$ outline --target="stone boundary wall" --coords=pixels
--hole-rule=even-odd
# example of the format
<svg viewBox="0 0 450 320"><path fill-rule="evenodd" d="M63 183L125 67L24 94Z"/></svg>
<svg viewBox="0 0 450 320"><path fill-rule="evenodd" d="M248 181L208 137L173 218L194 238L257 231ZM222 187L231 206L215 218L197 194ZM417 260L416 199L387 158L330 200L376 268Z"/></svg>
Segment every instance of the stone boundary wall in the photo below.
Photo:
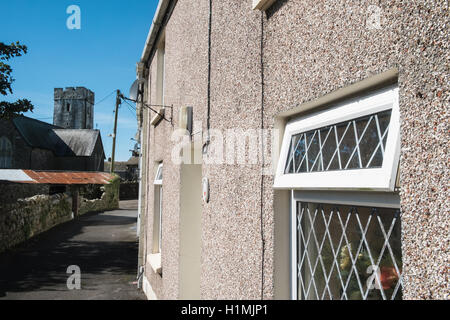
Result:
<svg viewBox="0 0 450 320"><path fill-rule="evenodd" d="M114 210L119 208L119 192L120 180L115 178L110 185L104 185L101 189L103 193L100 199L96 199L90 200L81 197L80 206L79 205L78 215L82 215L89 212L98 212L103 211Z"/></svg>
<svg viewBox="0 0 450 320"><path fill-rule="evenodd" d="M16 203L18 199L21 199L35 196L36 195L40 195L49 194L49 185L41 184L30 184L8 183L0 183L0 206L7 204Z"/></svg>
<svg viewBox="0 0 450 320"><path fill-rule="evenodd" d="M30 198L23 199L19 199L16 203L0 205L0 253L39 234L52 228L57 225L68 221L72 219L72 198L66 194L58 194L54 195L37 195Z"/></svg>
<svg viewBox="0 0 450 320"><path fill-rule="evenodd" d="M119 196L120 200L134 200L138 199L139 195L139 183L135 182L122 182L120 185L120 192Z"/></svg>
<svg viewBox="0 0 450 320"><path fill-rule="evenodd" d="M70 193L47 195L37 195L24 199L19 199L14 203L0 203L0 253L23 242L60 224L74 219L73 208L73 202ZM81 197L77 216L92 212L97 212L117 209L119 206L119 191L120 181L117 177L109 184L101 187L103 193L100 199L88 200Z"/></svg>

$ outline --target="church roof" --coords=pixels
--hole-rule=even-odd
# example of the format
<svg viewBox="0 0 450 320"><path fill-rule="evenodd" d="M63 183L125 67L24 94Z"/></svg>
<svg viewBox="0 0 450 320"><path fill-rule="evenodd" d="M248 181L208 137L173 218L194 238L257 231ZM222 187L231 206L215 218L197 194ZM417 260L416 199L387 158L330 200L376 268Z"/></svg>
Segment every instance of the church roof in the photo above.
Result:
<svg viewBox="0 0 450 320"><path fill-rule="evenodd" d="M100 131L96 130L86 129L53 129L53 132L61 139L56 143L55 154L58 156L63 156L67 155L71 153L77 156L91 156L95 148L98 139L100 135Z"/></svg>
<svg viewBox="0 0 450 320"><path fill-rule="evenodd" d="M91 156L99 139L101 144L100 130L84 129L64 129L60 127L37 120L23 116L15 118L12 120L15 126L24 139L31 147L45 149L52 151L55 155L60 157L69 156Z"/></svg>

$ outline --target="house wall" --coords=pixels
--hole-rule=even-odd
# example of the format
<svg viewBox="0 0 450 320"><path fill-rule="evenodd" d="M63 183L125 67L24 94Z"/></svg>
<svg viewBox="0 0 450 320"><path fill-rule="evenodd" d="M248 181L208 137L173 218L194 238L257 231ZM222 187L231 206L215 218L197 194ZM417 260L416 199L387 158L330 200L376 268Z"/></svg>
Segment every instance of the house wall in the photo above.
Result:
<svg viewBox="0 0 450 320"><path fill-rule="evenodd" d="M177 127L179 106L192 106L194 110L194 119L202 121L206 105L208 36L205 32L208 27L208 3L204 1L179 1L165 30L165 82L164 101L166 105L174 105L173 113L174 127ZM179 278L179 264L180 246L179 242L180 190L180 166L171 162L171 151L176 142L170 140L174 128L167 122L163 120L155 127L151 126L144 140L148 145L146 163L147 168L146 185L147 196L146 200L147 224L147 253L151 253L154 208L153 183L158 162L163 161L164 165L163 174L163 220L162 277L154 273L147 262L146 275L157 297L161 299L175 299L180 297ZM150 83L148 95L149 102L156 103L157 54L152 61L149 72ZM156 115L150 111L147 115L147 121ZM166 115L170 116L170 109L166 109ZM196 127L193 131L202 129Z"/></svg>
<svg viewBox="0 0 450 320"><path fill-rule="evenodd" d="M404 288L403 297L407 299L444 298L448 295L448 233L449 225L446 188L448 173L445 147L448 143L448 113L444 108L448 100L448 46L445 27L448 12L444 3L432 1L380 1L376 3L381 9L381 29L369 28L371 1L350 2L342 0L319 4L315 1L279 0L265 12L252 11L252 1L212 1L210 86L208 86L208 27L209 1L195 1L179 0L165 29L165 104L174 106L174 127L164 121L149 129L146 137L147 185L146 210L147 215L146 242L147 253L152 237L154 167L160 161L164 161L162 279L147 266L145 274L158 298L180 298L180 253L180 166L170 161L174 142L169 139L177 125L179 106L194 106L194 120L201 121L201 128L206 129L209 87L211 114L211 128L224 130L230 128L252 129L276 127L276 115L371 77L394 69L398 71L400 95L402 149L400 168ZM203 158L202 175L210 179L210 202L202 204L200 296L206 299L240 299L289 298L289 284L285 274L289 264L284 229L287 224L284 203L288 196L282 192L275 196L272 175L261 175L261 164L208 164ZM150 85L149 102L156 96L156 54L150 64ZM263 164L268 165L270 158L268 154Z"/></svg>
<svg viewBox="0 0 450 320"><path fill-rule="evenodd" d="M449 56L445 25L448 21L448 8L444 1L381 1L376 3L381 9L381 29L369 29L367 24L371 13L369 7L374 1L347 2L342 0L319 5L312 1L282 0L277 2L266 12L264 31L264 82L265 124L269 127L274 126L274 116L277 112L286 110L377 74L396 68L399 72L398 78L400 101L401 131L400 192L401 193L404 299L444 298L448 293L448 232L450 222L445 204L448 203L446 188L448 174L445 147L449 140L446 124L448 120L448 112L444 110L448 101L448 72L446 66ZM270 207L273 179L266 179L266 197Z"/></svg>

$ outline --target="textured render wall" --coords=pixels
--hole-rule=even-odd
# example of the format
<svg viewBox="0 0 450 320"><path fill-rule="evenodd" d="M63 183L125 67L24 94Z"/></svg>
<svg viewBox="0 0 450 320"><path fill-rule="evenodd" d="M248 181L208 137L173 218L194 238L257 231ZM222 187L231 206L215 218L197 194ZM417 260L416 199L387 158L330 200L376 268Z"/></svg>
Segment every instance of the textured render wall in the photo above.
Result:
<svg viewBox="0 0 450 320"><path fill-rule="evenodd" d="M264 35L265 101L265 124L272 128L275 114L376 74L395 68L399 70L402 148L401 155L401 190L404 284L404 299L441 298L448 297L449 234L448 199L447 185L448 181L448 84L448 1L361 1L350 3L346 1L320 2L293 0L287 1L279 0L268 12L265 23ZM381 29L369 30L366 26L370 4L378 4L382 10ZM272 199L271 179L266 179L266 189L267 208Z"/></svg>
<svg viewBox="0 0 450 320"><path fill-rule="evenodd" d="M204 206L202 225L202 239L203 243L201 292L203 298L214 299L261 299L262 271L261 205L261 169L260 164L237 165L233 164L205 164L204 175L210 179L210 203ZM252 10L252 1L213 1L212 27L211 80L211 128L223 130L237 128L244 130L261 128L261 77L260 54L261 18L260 13ZM265 238L266 242L265 267L270 271L265 273L264 296L272 296L271 248L270 237L271 227L266 223ZM225 136L225 146L229 142ZM213 152L211 148L209 155Z"/></svg>
<svg viewBox="0 0 450 320"><path fill-rule="evenodd" d="M20 199L15 203L11 204L0 204L0 252L10 248L61 223L71 220L72 204L72 199L64 194L59 194L50 196L46 195L37 195L30 198Z"/></svg>
<svg viewBox="0 0 450 320"><path fill-rule="evenodd" d="M207 64L208 42L207 34L208 22L208 1L197 1L179 0L165 31L166 42L165 49L165 105L174 105L173 115L174 119L174 127L162 120L156 127L152 127L147 134L149 148L147 154L147 205L146 254L151 253L152 246L154 205L154 189L153 182L155 174L155 165L160 161L164 162L163 177L163 214L162 281L159 275L154 274L148 263L146 269L146 275L159 299L175 299L179 297L179 223L180 201L180 166L171 162L171 151L177 141L171 141L171 136L178 123L178 112L180 106L192 106L194 110L194 120L202 120L206 112ZM156 54L150 69L151 84L149 96L151 101L155 104L156 90ZM155 114L150 112L147 119L151 119ZM170 109L166 109L166 115L170 118Z"/></svg>
<svg viewBox="0 0 450 320"><path fill-rule="evenodd" d="M293 0L279 0L263 15L264 107L264 128L273 128L276 114L376 74L395 68L399 70L400 101L402 122L401 194L405 283L404 298L443 298L448 292L448 232L449 228L447 191L448 171L447 167L448 121L448 43L444 41L448 33L444 26L448 19L447 2L425 1L362 1L349 3L345 1L324 2ZM263 180L263 194L261 198L261 165L208 165L203 162L203 176L210 178L210 204L203 205L201 291L202 298L260 298L262 277L261 272L262 249L260 216L262 199L265 248L264 255L264 298L273 298L273 176L265 176ZM259 128L261 124L261 70L260 59L261 13L253 11L249 1L213 1L211 64L211 127L216 129L239 128ZM203 130L206 125L206 98L208 1L185 1L179 0L166 31L166 102L175 106L174 115L177 120L177 105L193 104L195 120L202 120ZM147 248L151 248L153 209L153 180L155 163L164 159L163 283L156 279L148 266L146 274L159 298L176 298L178 289L178 261L179 167L168 162L173 144L168 141L172 131L167 123L162 122L149 133L147 196ZM368 9L371 4L378 4L382 10L381 30L367 28ZM154 97L156 70L151 68L152 94Z"/></svg>

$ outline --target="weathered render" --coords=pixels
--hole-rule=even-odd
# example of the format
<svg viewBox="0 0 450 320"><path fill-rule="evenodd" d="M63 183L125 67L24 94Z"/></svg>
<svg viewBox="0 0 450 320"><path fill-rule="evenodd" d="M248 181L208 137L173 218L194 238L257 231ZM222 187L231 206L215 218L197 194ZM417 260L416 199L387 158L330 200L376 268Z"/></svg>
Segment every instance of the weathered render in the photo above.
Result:
<svg viewBox="0 0 450 320"><path fill-rule="evenodd" d="M279 203L289 202L289 191L273 190L274 176L261 173L270 166L272 153L268 152L254 164L216 164L206 161L212 150L205 148L205 155L200 152L207 140L206 129L279 129L278 114L291 110L303 111L317 101L317 107L324 108L346 98L392 83L398 84L401 125L400 194L403 268L403 299L448 299L449 234L448 159L449 88L448 1L332 1L277 0L264 11L252 10L254 1L179 0L159 2L167 9L159 13L161 31L157 32L153 42L147 41L142 60L144 71L138 74L144 82L144 103L171 105L165 111L165 117L172 120L152 124L155 114L141 103L137 113L142 126L143 174L140 263L145 268L143 285L148 297L163 299L193 298L214 299L289 299L288 213ZM201 175L191 178L187 165L176 164L172 160L178 141L171 138L179 125L179 112L183 106L193 106L194 134L202 142L195 149L200 156ZM155 253L155 175L160 161L163 167L161 275L154 271L148 256ZM209 179L210 200L201 204L201 191L186 202L185 186L200 187L203 176ZM184 255L198 252L183 247L184 241L192 241L200 253L194 269L184 268ZM195 227L186 226L187 205L200 205L198 216L188 216L198 223ZM380 25L371 25L371 5L376 5L380 14ZM185 276L193 276L192 290L184 291ZM164 68L164 86L158 83L162 60ZM197 243L195 229L201 232ZM271 150L272 144L269 139L266 149Z"/></svg>

